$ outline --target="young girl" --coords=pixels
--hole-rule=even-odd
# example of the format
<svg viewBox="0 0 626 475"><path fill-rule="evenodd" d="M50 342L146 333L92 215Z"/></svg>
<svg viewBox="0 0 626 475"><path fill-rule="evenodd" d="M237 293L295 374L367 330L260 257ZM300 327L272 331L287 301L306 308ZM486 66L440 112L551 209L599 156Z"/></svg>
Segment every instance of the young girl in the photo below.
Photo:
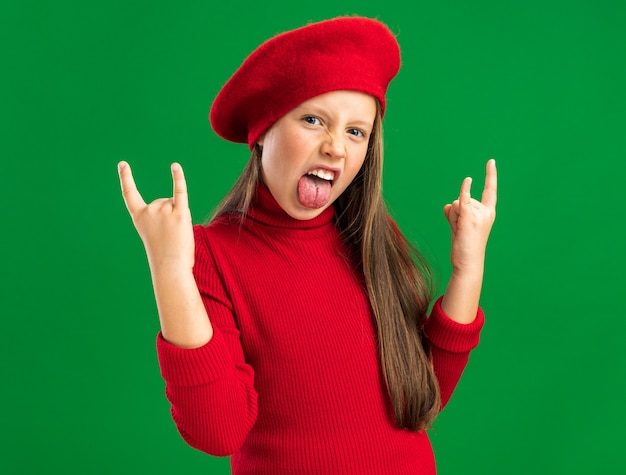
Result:
<svg viewBox="0 0 626 475"><path fill-rule="evenodd" d="M344 17L309 25L274 37L252 53L221 90L211 109L211 125L222 138L248 144L253 153L248 165L207 226L192 226L185 181L181 165L173 164L174 197L145 204L137 190L128 163L120 162L119 171L124 200L147 251L162 330L157 339L158 355L174 422L187 444L213 455L231 455L233 474L435 474L435 462L426 431L448 400L478 339L484 316L478 306L486 243L496 212L496 164L489 160L482 203L470 198L470 178L463 180L459 198L443 208L452 230L452 275L444 296L436 301L428 319L425 314L432 299L428 267L387 214L381 194L382 156L381 120L384 113L386 88L400 67L398 42L384 24L367 18Z"/></svg>

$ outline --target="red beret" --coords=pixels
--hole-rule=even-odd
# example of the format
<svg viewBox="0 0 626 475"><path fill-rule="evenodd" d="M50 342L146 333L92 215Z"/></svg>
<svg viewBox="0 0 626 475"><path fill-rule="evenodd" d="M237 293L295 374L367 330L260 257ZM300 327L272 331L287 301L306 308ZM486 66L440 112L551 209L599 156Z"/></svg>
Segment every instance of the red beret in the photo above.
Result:
<svg viewBox="0 0 626 475"><path fill-rule="evenodd" d="M275 36L258 47L243 63L219 92L212 106L209 117L215 132L224 139L239 143L248 143L251 150L260 135L284 115L299 104L313 97L336 90L353 90L370 94L379 100L383 114L385 109L385 94L389 83L399 70L400 62L399 47L395 37L384 24L376 20L360 17L341 17L312 24Z"/></svg>

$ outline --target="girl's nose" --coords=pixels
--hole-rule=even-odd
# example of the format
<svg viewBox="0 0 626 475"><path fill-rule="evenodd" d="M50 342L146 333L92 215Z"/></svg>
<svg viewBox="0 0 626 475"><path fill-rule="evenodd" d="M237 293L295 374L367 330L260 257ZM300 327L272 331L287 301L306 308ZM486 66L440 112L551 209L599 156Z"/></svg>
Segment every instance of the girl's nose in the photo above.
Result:
<svg viewBox="0 0 626 475"><path fill-rule="evenodd" d="M321 148L322 153L330 158L335 159L344 158L346 154L345 145L344 141L340 134L336 134L329 131L327 134L327 136L323 142Z"/></svg>

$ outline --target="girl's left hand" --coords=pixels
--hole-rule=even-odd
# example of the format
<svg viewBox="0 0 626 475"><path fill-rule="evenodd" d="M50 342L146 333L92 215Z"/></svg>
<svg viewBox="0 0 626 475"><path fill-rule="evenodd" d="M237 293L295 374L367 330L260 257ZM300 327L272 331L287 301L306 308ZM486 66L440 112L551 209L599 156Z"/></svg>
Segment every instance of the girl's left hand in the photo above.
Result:
<svg viewBox="0 0 626 475"><path fill-rule="evenodd" d="M496 215L497 187L497 174L495 160L491 159L487 162L485 186L482 195L482 202L471 198L470 191L472 179L468 177L463 180L461 187L459 198L450 204L444 205L444 213L450 225L452 232L452 242L451 261L454 273L478 272L482 273L487 242Z"/></svg>

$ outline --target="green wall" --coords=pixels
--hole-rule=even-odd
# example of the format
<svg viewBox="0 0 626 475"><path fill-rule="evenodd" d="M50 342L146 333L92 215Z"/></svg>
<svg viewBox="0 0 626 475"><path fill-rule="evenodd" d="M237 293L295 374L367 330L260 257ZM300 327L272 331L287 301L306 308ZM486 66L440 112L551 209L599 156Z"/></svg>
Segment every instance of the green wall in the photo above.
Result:
<svg viewBox="0 0 626 475"><path fill-rule="evenodd" d="M145 254L121 199L115 165L121 158L131 162L140 189L148 201L171 192L168 164L176 159L186 168L194 221L201 221L229 188L248 157L247 147L223 142L213 134L206 118L213 96L251 49L275 33L334 16L355 13L381 18L398 34L404 65L390 89L385 124L386 160L385 191L390 207L405 232L423 247L444 284L449 272L449 231L440 208L456 196L463 176L475 176L475 196L479 196L486 159L496 157L500 175L499 214L490 240L482 304L488 317L481 341L451 403L439 418L432 439L441 474L567 474L626 473L623 449L626 401L624 271L624 161L626 157L626 3L622 1L462 1L261 2L65 1L11 1L0 5L0 149L3 198L1 229L0 408L0 473L12 474L228 473L228 460L209 457L186 446L172 424L153 345L159 327Z"/></svg>

